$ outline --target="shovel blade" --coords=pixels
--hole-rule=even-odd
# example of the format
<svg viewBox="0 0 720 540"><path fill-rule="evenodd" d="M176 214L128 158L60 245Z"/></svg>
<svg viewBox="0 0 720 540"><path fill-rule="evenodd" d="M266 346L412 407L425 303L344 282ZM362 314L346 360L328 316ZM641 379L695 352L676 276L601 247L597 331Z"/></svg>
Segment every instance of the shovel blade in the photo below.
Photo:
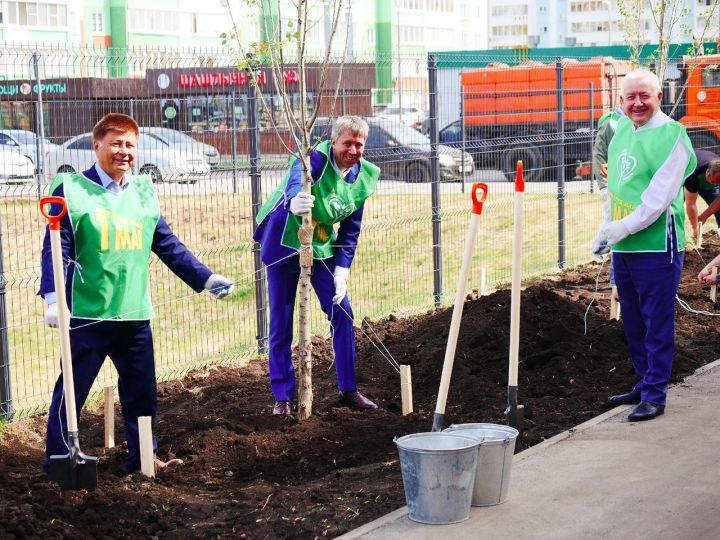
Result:
<svg viewBox="0 0 720 540"><path fill-rule="evenodd" d="M64 455L50 455L49 474L51 479L58 483L62 491L75 490L95 491L97 483L97 458L88 456L80 452L73 456L69 453Z"/></svg>
<svg viewBox="0 0 720 540"><path fill-rule="evenodd" d="M510 426L518 430L519 433L522 433L524 425L524 405L514 404L505 411L507 423Z"/></svg>

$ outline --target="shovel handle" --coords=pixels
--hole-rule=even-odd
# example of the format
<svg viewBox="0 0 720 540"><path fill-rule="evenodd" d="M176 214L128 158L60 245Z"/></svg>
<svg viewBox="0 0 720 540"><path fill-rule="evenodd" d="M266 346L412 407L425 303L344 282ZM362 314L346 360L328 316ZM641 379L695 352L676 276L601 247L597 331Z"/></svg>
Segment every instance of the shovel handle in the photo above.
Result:
<svg viewBox="0 0 720 540"><path fill-rule="evenodd" d="M39 204L42 215L48 220L49 228L52 230L60 230L60 222L67 212L67 203L63 197L55 196L45 196L40 199ZM50 209L46 205L58 205L62 208L59 213L54 215L50 213Z"/></svg>
<svg viewBox="0 0 720 540"><path fill-rule="evenodd" d="M471 192L472 202L473 200L472 213L479 215L482 213L483 204L487 197L488 191L488 187L486 183L480 182L472 184Z"/></svg>

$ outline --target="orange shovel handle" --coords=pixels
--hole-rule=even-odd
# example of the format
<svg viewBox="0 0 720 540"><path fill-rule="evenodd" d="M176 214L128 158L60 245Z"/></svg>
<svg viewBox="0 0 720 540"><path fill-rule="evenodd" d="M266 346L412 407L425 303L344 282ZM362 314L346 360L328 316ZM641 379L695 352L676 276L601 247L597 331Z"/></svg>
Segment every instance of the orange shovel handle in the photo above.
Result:
<svg viewBox="0 0 720 540"><path fill-rule="evenodd" d="M66 201L63 197L55 196L47 196L41 198L39 202L40 210L43 216L47 219L51 230L60 230L60 222L67 212L67 206ZM53 205L53 204L62 206L59 213L55 215L50 214L47 205Z"/></svg>

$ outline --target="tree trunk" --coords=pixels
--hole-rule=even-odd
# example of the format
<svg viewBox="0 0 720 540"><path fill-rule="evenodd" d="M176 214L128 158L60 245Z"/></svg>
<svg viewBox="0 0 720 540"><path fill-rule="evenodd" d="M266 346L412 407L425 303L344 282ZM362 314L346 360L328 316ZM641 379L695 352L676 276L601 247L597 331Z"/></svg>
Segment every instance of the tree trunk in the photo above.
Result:
<svg viewBox="0 0 720 540"><path fill-rule="evenodd" d="M300 259L299 302L298 332L299 338L298 417L300 421L307 420L312 414L313 393L312 386L312 352L310 314L311 279L313 262L312 242L313 234L312 212L302 215L302 225L298 233L301 246L299 255ZM303 164L303 191L309 193L312 181L309 165L309 157L303 151L300 158Z"/></svg>

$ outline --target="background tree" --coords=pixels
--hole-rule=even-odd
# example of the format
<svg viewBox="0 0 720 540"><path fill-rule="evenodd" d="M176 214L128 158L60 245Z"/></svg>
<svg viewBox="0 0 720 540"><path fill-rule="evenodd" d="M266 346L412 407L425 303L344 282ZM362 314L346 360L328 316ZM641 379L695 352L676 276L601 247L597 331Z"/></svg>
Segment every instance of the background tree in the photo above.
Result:
<svg viewBox="0 0 720 540"><path fill-rule="evenodd" d="M308 14L311 9L320 6L320 1L294 0L296 11L287 26L283 28L282 0L244 0L244 3L259 10L264 39L248 43L244 42L235 18L232 0L225 2L232 26L232 31L221 35L224 45L235 47L238 57L238 68L249 72L249 84L254 84L263 109L286 150L301 160L303 175L302 189L309 194L312 183L310 168L310 155L319 142L311 139L322 99L331 99L331 115L335 110L347 45L343 47L339 58L332 58L332 45L337 29L344 0L326 0L321 4L330 10L330 29L324 54L319 64L319 82L317 90L317 100L312 111L308 109L306 45L310 28ZM312 247L313 229L311 211L303 215L299 236L301 246L299 254L301 268L298 291L299 299L298 331L299 347L298 414L300 421L311 417L313 400L312 383L312 351L310 321L310 298L313 257ZM280 100L283 117L289 129L292 147L288 146L280 134L267 100L258 81L258 70L261 66L271 69L273 87ZM299 110L295 111L284 74L288 66L292 66L298 74L299 96ZM333 94L326 96L331 59L339 65Z"/></svg>

